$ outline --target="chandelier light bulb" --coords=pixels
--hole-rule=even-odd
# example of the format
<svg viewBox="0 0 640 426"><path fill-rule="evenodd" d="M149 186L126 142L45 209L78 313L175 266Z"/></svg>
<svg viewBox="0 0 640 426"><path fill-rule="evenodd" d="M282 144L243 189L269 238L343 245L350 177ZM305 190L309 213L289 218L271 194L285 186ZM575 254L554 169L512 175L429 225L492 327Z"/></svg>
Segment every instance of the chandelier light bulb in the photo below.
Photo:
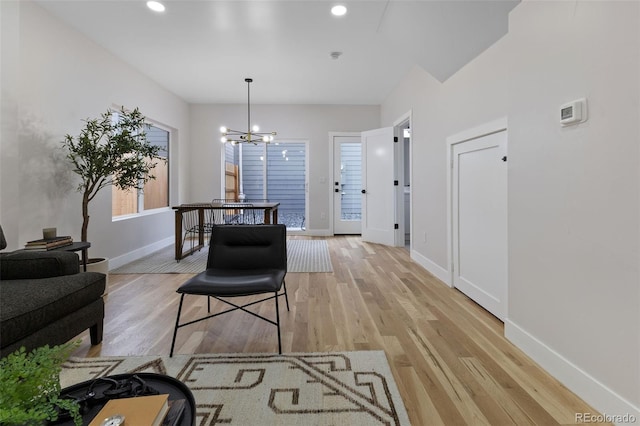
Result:
<svg viewBox="0 0 640 426"><path fill-rule="evenodd" d="M221 136L221 141L222 143L226 143L227 141L227 139L224 135L222 138Z"/></svg>
<svg viewBox="0 0 640 426"><path fill-rule="evenodd" d="M165 6L159 2L157 1L148 1L146 4L148 8L156 12L164 12L165 10Z"/></svg>
<svg viewBox="0 0 640 426"><path fill-rule="evenodd" d="M254 132L258 132L259 130L259 126L257 125L253 125L252 130Z"/></svg>
<svg viewBox="0 0 640 426"><path fill-rule="evenodd" d="M228 130L227 127L223 126L220 127L220 132L223 133L227 133Z"/></svg>
<svg viewBox="0 0 640 426"><path fill-rule="evenodd" d="M346 14L347 10L347 8L343 5L336 5L331 8L331 13L335 16L343 16Z"/></svg>

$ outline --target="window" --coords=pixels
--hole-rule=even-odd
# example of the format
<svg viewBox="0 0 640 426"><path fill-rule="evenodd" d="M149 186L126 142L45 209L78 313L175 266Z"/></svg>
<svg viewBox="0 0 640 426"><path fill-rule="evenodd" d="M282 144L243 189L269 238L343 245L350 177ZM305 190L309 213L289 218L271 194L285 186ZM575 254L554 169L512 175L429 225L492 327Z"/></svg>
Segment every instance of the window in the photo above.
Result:
<svg viewBox="0 0 640 426"><path fill-rule="evenodd" d="M147 140L153 145L161 146L160 156L168 160L165 162L158 162L152 172L156 179L147 182L142 190L135 190L125 191L116 187L112 187L112 217L116 217L140 213L146 211L169 206L169 140L170 132L151 124L146 133Z"/></svg>

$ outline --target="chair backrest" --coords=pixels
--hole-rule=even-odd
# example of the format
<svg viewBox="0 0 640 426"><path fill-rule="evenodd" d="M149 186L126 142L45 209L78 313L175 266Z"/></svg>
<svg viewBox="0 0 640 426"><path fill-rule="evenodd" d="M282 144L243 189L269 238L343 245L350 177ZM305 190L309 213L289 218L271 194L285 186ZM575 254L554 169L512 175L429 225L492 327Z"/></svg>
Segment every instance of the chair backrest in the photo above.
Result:
<svg viewBox="0 0 640 426"><path fill-rule="evenodd" d="M198 230L199 220L199 215L198 206L194 204L184 208L182 212L182 221L184 230L188 233L191 232L195 232Z"/></svg>
<svg viewBox="0 0 640 426"><path fill-rule="evenodd" d="M255 269L280 269L286 271L287 265L286 228L285 224L257 225L248 225L217 225L213 227L207 263L207 268L244 270Z"/></svg>

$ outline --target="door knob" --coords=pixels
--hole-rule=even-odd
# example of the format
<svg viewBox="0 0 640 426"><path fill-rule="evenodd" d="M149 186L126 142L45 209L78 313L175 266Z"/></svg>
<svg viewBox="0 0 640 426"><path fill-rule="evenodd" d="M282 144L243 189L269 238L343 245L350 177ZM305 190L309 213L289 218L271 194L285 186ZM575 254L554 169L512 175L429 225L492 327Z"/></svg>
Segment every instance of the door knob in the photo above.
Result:
<svg viewBox="0 0 640 426"><path fill-rule="evenodd" d="M366 194L366 190L364 189L362 189L361 192L362 194Z"/></svg>
<svg viewBox="0 0 640 426"><path fill-rule="evenodd" d="M340 189L336 188L335 187L334 192L338 193L340 191L338 190Z"/></svg>

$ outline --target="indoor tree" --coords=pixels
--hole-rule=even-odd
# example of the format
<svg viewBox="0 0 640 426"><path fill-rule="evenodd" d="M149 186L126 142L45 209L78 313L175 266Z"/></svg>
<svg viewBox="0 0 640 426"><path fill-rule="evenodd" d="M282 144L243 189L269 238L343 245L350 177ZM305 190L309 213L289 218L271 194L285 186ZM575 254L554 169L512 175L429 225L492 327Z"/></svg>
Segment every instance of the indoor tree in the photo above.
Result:
<svg viewBox="0 0 640 426"><path fill-rule="evenodd" d="M101 189L109 185L113 185L123 190L142 189L146 182L155 178L152 173L158 161L167 161L159 155L161 147L151 144L146 138L146 131L149 126L138 109L128 111L123 108L118 111L108 110L98 118L85 120L85 126L77 137L66 134L63 144L67 151L67 157L74 165L73 171L81 177L77 190L82 193L82 216L81 241L86 242L89 220L89 204Z"/></svg>

